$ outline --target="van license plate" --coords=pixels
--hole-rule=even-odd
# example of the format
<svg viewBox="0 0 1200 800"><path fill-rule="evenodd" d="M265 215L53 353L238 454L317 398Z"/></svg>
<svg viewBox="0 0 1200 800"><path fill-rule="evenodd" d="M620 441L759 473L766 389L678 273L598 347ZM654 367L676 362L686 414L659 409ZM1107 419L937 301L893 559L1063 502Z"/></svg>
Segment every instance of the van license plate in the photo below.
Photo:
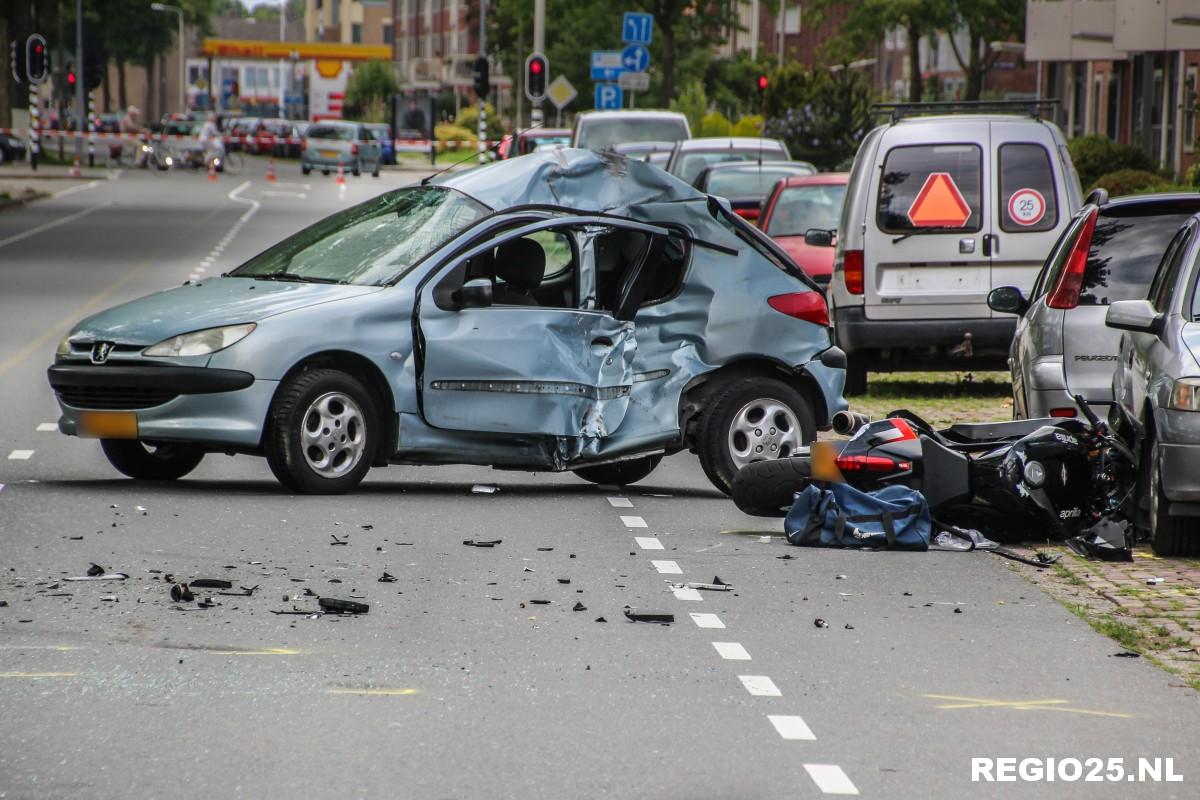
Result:
<svg viewBox="0 0 1200 800"><path fill-rule="evenodd" d="M335 150L321 150L320 155L325 158L338 158L340 155L339 151Z"/></svg>
<svg viewBox="0 0 1200 800"><path fill-rule="evenodd" d="M136 439L138 435L138 427L136 414L132 412L85 411L80 413L77 428L78 436L86 438L125 439Z"/></svg>

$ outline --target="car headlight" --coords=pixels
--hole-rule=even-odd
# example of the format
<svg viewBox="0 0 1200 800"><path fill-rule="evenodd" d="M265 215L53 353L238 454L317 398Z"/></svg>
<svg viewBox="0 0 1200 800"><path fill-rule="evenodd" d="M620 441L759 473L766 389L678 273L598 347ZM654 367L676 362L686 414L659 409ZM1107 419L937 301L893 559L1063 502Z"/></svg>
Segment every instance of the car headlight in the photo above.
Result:
<svg viewBox="0 0 1200 800"><path fill-rule="evenodd" d="M58 344L56 350L56 355L61 356L70 355L72 351L70 339L70 333L69 333L63 337Z"/></svg>
<svg viewBox="0 0 1200 800"><path fill-rule="evenodd" d="M207 355L229 347L249 335L257 326L253 323L242 324L208 329L178 335L158 343L144 351L145 356L192 356Z"/></svg>
<svg viewBox="0 0 1200 800"><path fill-rule="evenodd" d="M1170 408L1175 410L1194 411L1200 411L1200 378L1183 378L1174 382L1171 393Z"/></svg>

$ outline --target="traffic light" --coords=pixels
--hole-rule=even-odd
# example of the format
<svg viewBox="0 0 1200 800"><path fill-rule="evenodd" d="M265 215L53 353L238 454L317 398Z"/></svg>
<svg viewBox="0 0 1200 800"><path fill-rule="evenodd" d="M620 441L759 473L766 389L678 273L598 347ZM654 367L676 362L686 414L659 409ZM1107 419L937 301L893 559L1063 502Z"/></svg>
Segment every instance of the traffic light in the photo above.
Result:
<svg viewBox="0 0 1200 800"><path fill-rule="evenodd" d="M49 54L45 38L39 34L34 34L27 38L25 55L26 69L26 77L29 82L35 84L41 84L46 80L50 71Z"/></svg>
<svg viewBox="0 0 1200 800"><path fill-rule="evenodd" d="M474 88L476 96L482 100L486 98L489 92L490 83L489 78L489 64L486 57L480 56L474 61Z"/></svg>
<svg viewBox="0 0 1200 800"><path fill-rule="evenodd" d="M73 64L68 64L66 71L66 78L68 89L72 91L75 89L77 80L76 72Z"/></svg>
<svg viewBox="0 0 1200 800"><path fill-rule="evenodd" d="M83 78L85 91L90 92L94 90L100 86L103 79L104 65L103 60L97 52L93 49L89 49L84 56L84 63Z"/></svg>
<svg viewBox="0 0 1200 800"><path fill-rule="evenodd" d="M757 78L756 83L757 89L760 96L764 95L769 83L769 79L767 75L761 73Z"/></svg>
<svg viewBox="0 0 1200 800"><path fill-rule="evenodd" d="M547 81L548 62L545 56L539 53L533 53L527 58L525 66L525 91L528 98L535 103L539 103L545 98Z"/></svg>
<svg viewBox="0 0 1200 800"><path fill-rule="evenodd" d="M14 39L10 41L10 71L15 82L19 84L24 83L26 66L21 49L19 39Z"/></svg>

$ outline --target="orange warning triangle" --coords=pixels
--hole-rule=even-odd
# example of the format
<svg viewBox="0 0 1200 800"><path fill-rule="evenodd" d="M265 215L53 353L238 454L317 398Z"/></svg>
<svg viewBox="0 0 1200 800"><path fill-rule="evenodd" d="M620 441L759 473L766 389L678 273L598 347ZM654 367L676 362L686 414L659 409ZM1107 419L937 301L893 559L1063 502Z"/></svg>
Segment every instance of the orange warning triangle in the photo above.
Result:
<svg viewBox="0 0 1200 800"><path fill-rule="evenodd" d="M930 174L908 210L907 215L912 224L917 227L963 227L971 217L972 212L949 173L937 172Z"/></svg>

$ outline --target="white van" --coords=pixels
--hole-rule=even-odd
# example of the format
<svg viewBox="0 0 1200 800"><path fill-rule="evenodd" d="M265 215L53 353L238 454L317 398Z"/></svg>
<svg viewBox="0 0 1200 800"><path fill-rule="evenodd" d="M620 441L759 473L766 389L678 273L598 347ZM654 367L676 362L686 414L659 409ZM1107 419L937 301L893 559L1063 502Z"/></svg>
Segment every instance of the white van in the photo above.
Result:
<svg viewBox="0 0 1200 800"><path fill-rule="evenodd" d="M1029 290L1051 248L1082 202L1079 181L1058 127L1037 117L1037 104L1023 104L1032 114L962 113L905 117L963 103L891 106L892 120L866 135L853 164L838 233L829 301L838 344L849 355L846 394L865 392L867 369L1003 369L1016 323L1011 316L989 310L986 300L991 288L1012 285ZM986 103L978 109L1011 108L1018 104Z"/></svg>

